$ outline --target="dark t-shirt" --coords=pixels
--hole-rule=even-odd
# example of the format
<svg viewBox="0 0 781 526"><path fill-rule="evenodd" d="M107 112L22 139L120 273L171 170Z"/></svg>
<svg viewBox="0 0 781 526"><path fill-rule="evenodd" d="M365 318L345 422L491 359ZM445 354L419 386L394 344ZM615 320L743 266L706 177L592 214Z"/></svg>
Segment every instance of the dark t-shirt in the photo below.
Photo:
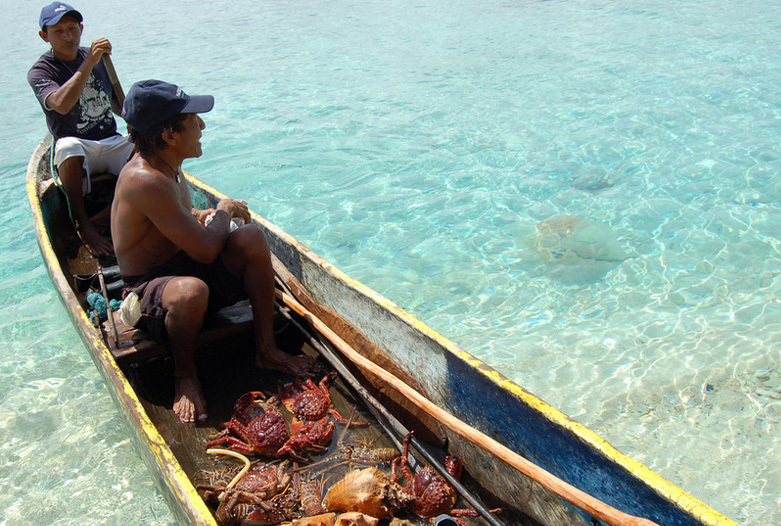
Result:
<svg viewBox="0 0 781 526"><path fill-rule="evenodd" d="M81 47L76 61L63 61L54 57L51 50L41 56L28 73L28 81L35 93L45 113L49 130L55 138L72 136L92 140L101 140L117 134L116 122L111 109L112 88L109 76L102 61L94 67L78 101L66 115L62 115L55 111L47 109L44 104L45 98L72 77L86 56L88 49Z"/></svg>

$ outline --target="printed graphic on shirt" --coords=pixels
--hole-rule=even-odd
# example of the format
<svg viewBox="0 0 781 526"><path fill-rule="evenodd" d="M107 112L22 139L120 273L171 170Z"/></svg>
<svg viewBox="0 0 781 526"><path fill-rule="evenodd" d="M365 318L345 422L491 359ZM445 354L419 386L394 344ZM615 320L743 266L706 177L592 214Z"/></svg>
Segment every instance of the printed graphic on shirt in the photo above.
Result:
<svg viewBox="0 0 781 526"><path fill-rule="evenodd" d="M107 94L102 90L102 86L99 80L94 75L90 75L87 83L81 95L78 107L80 107L81 112L76 127L80 134L88 134L95 130L104 130L110 127L113 122L113 118L111 114L111 102Z"/></svg>

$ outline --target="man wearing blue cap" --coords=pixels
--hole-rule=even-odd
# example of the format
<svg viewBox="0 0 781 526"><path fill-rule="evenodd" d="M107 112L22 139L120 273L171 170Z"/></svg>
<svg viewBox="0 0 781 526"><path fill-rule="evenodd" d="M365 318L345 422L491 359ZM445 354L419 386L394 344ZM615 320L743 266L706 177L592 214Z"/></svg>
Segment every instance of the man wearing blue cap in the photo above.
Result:
<svg viewBox="0 0 781 526"><path fill-rule="evenodd" d="M141 316L136 325L152 335L157 341L169 341L174 361L175 391L173 409L182 422L206 419L207 410L194 358L197 337L206 314L249 297L252 306L256 344L256 366L303 376L316 373L316 361L310 356L292 356L277 348L273 332L274 298L274 276L267 239L260 227L252 222L245 202L225 198L214 209L200 210L193 207L188 187L181 170L183 159L199 157L203 154L200 140L205 124L198 114L211 111L214 101L212 96L190 96L177 86L156 79L133 84L125 100L122 115L131 128L130 136L136 151L119 175L111 215L111 222L115 251L126 287L141 300Z"/></svg>
<svg viewBox="0 0 781 526"><path fill-rule="evenodd" d="M39 20L39 36L51 46L51 50L41 56L28 73L28 79L45 113L48 127L55 140L54 158L62 187L67 195L73 220L79 236L90 251L98 256L111 254L112 244L100 234L93 223L107 222L109 209L95 210L91 218L85 207L84 196L91 191L90 174L107 172L117 174L132 153L132 144L118 132L112 110L119 112L108 73L101 59L103 55L111 53L111 43L104 37L94 41L89 48L79 47L83 27L81 14L68 4L56 2L42 8Z"/></svg>

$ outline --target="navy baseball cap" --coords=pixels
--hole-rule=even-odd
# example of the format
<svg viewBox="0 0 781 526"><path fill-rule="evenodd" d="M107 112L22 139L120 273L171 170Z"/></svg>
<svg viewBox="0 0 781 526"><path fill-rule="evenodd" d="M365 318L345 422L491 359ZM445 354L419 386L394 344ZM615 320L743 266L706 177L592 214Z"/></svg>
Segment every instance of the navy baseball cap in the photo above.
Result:
<svg viewBox="0 0 781 526"><path fill-rule="evenodd" d="M212 110L214 103L214 99L212 95L190 96L184 93L178 86L158 80L147 80L135 83L130 89L124 101L122 112L123 119L132 127L139 131L144 131L181 113L204 113Z"/></svg>
<svg viewBox="0 0 781 526"><path fill-rule="evenodd" d="M59 2L53 2L42 9L39 19L39 23L41 30L44 30L46 26L56 25L65 14L69 14L77 19L80 24L83 20L82 15L75 9L71 6L67 4Z"/></svg>

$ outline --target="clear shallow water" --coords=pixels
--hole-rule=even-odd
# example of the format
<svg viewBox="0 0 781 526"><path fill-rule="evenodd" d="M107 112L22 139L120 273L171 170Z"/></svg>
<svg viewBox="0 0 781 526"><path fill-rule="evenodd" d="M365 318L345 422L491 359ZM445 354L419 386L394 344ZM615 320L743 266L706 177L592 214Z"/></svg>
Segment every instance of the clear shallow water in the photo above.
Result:
<svg viewBox="0 0 781 526"><path fill-rule="evenodd" d="M189 93L214 93L218 103L206 119L204 157L185 166L211 184L240 198L347 273L385 295L497 369L686 490L742 524L779 524L781 377L779 373L781 184L779 178L781 7L758 2L697 1L669 6L662 2L450 2L446 6L399 1L382 3L332 2L320 7L301 2L231 3L216 15L192 2L140 4L152 24L142 28L124 25L133 15L119 2L83 2L76 5L86 17L84 42L106 34L115 45L114 61L126 90L135 79L160 78L180 83ZM174 523L134 449L107 392L53 292L36 247L22 182L27 161L45 125L23 75L45 46L34 34L38 7L11 4L3 45L10 50L9 72L0 79L0 125L5 146L0 175L3 210L0 339L0 500L6 524Z"/></svg>

